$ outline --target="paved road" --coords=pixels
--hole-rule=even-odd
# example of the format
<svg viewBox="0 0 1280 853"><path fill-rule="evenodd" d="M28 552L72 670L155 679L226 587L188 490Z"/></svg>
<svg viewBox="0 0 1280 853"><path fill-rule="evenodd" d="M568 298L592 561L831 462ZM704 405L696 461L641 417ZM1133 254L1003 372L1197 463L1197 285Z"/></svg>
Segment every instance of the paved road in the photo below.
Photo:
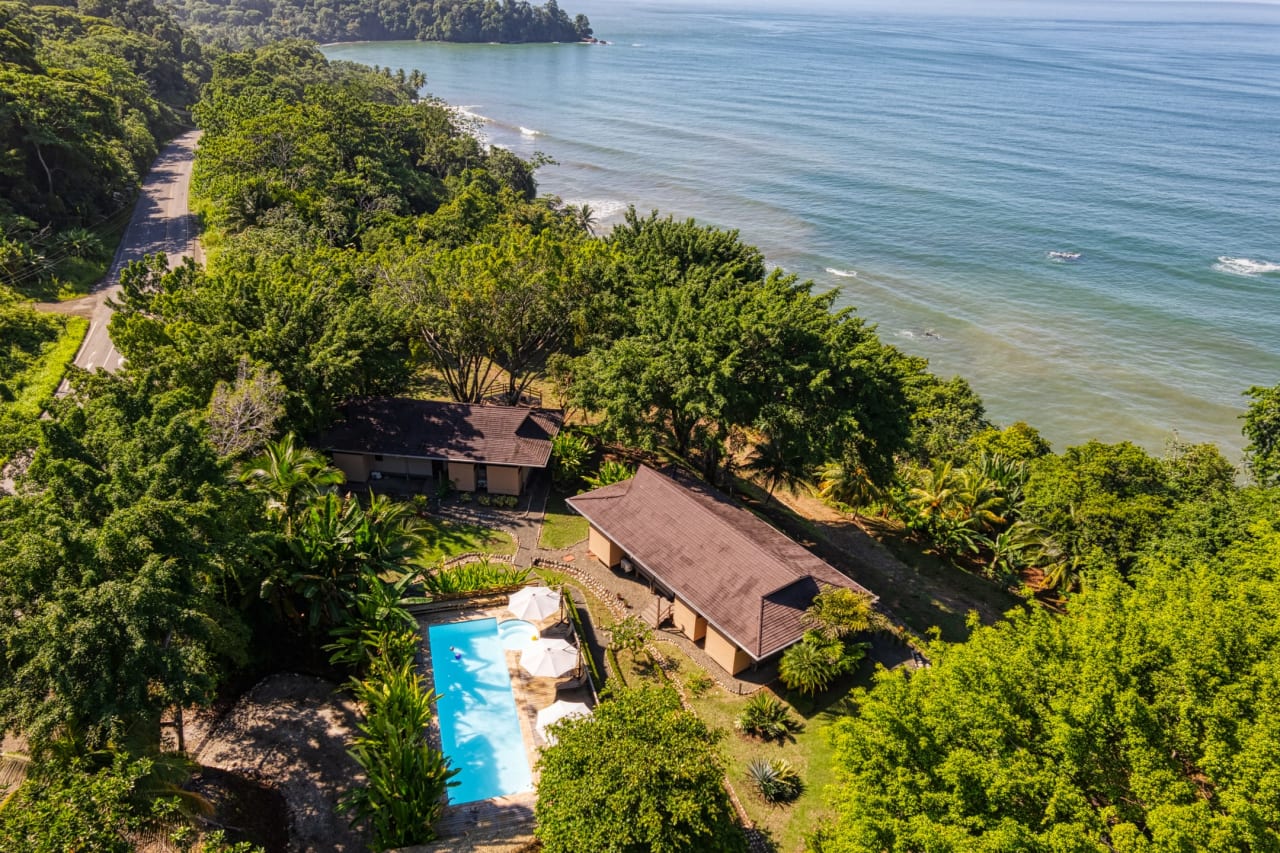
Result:
<svg viewBox="0 0 1280 853"><path fill-rule="evenodd" d="M171 267L177 265L184 256L197 256L195 220L188 208L188 194L191 172L199 131L191 131L178 137L163 150L152 165L142 187L140 197L107 276L85 300L91 327L73 363L87 370L98 368L113 372L119 368L122 360L110 339L107 328L112 312L108 300L118 295L120 273L127 264L148 254L166 252Z"/></svg>

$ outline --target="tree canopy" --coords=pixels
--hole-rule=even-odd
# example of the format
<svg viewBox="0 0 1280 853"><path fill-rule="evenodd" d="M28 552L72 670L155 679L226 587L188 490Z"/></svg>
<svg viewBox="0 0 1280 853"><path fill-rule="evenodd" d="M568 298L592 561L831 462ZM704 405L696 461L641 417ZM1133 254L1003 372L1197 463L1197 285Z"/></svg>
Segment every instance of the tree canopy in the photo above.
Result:
<svg viewBox="0 0 1280 853"><path fill-rule="evenodd" d="M1072 601L1064 618L1039 610L1014 613L1006 623L976 630L967 643L931 648L929 669L880 673L873 688L860 697L858 716L837 723L837 815L814 840L816 851L1169 851L1252 851L1280 849L1280 782L1275 774L1280 747L1280 724L1272 710L1280 699L1280 625L1273 616L1280 603L1280 536L1273 494L1239 540L1217 554L1150 552L1128 582L1112 571L1102 571Z"/></svg>
<svg viewBox="0 0 1280 853"><path fill-rule="evenodd" d="M738 234L653 216L640 218L632 211L610 239L616 262L601 278L615 304L608 315L613 326L583 357L557 367L574 402L605 415L607 428L620 440L651 449L666 448L685 458L697 457L709 478L717 477L732 437L745 435L768 449L762 464L777 475L804 474L827 459L849 452L882 478L892 471L893 455L907 440L910 410L901 385L909 363L850 310L833 310L834 294L812 295L811 284L776 271L766 275L759 251L740 242Z"/></svg>
<svg viewBox="0 0 1280 853"><path fill-rule="evenodd" d="M93 234L82 231L71 240L68 231L101 225L127 213L142 176L162 141L180 126L180 112L193 101L196 87L206 70L199 47L183 39L168 13L147 0L118 3L84 2L80 8L7 0L0 4L0 172L5 189L0 198L0 285L30 295L48 295L75 260L86 257L97 259L104 249Z"/></svg>
<svg viewBox="0 0 1280 853"><path fill-rule="evenodd" d="M541 6L522 0L431 0L413 3L406 0L365 5L354 0L279 0L249 5L229 0L174 0L176 17L188 31L203 39L242 46L295 38L324 42L363 40L420 40L458 42L571 42L589 38L593 33L587 16L580 14L571 19L555 0L548 0Z"/></svg>
<svg viewBox="0 0 1280 853"><path fill-rule="evenodd" d="M15 618L0 619L0 728L23 732L37 744L68 735L91 744L102 742L170 705L207 702L226 667L244 661L248 636L234 606L241 594L236 578L254 566L248 501L227 482L225 469L204 437L200 419L190 411L198 402L183 391L152 395L147 386L125 379L100 377L81 381L79 392L56 405L53 419L42 423L41 444L16 496L0 499L0 607Z"/></svg>
<svg viewBox="0 0 1280 853"><path fill-rule="evenodd" d="M538 836L548 853L575 853L588 850L604 853L672 853L691 850L716 852L745 850L744 840L723 786L724 766L716 743L721 734L709 729L697 716L683 709L673 688L644 687L622 691L596 707L593 716L566 719L551 728L556 743L544 748L540 762L541 774L536 812Z"/></svg>

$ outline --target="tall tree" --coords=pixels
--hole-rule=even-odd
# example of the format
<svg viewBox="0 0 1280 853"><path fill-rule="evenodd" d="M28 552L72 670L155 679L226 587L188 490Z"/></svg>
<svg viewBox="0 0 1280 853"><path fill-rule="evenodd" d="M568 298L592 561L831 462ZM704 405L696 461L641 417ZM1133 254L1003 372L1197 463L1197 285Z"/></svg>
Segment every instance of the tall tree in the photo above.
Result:
<svg viewBox="0 0 1280 853"><path fill-rule="evenodd" d="M723 787L724 766L717 744L720 735L683 707L671 688L648 687L621 691L596 707L592 716L565 720L552 728L556 741L541 752L536 833L548 853L575 853L586 850L614 853L642 850L663 851L697 850L712 853L745 850L745 842Z"/></svg>
<svg viewBox="0 0 1280 853"><path fill-rule="evenodd" d="M583 329L590 286L587 276L588 254L594 246L565 229L534 232L527 228L509 228L493 243L478 243L416 260L390 276L408 304L417 339L430 356L431 365L439 370L455 400L476 403L492 392L500 372L505 378L500 397L509 404L517 404L532 381L540 375L550 355L568 348Z"/></svg>
<svg viewBox="0 0 1280 853"><path fill-rule="evenodd" d="M1270 710L1280 698L1280 623L1273 617L1280 602L1280 537L1269 509L1249 523L1242 538L1213 558L1150 553L1129 581L1103 569L1069 605L1065 617L1038 610L1019 612L995 627L978 627L965 644L934 646L929 668L882 673L858 702L858 713L835 724L837 784L833 790L834 815L812 839L813 850L830 852L1063 850L1168 853L1187 850L1252 851L1280 849L1280 782L1275 772L1280 726Z"/></svg>
<svg viewBox="0 0 1280 853"><path fill-rule="evenodd" d="M1249 442L1245 449L1245 457L1250 472L1256 481L1264 485L1280 485L1280 384L1269 388L1257 386L1250 388L1246 393L1252 400L1245 415L1243 431Z"/></svg>
<svg viewBox="0 0 1280 853"><path fill-rule="evenodd" d="M25 732L36 744L66 734L93 745L141 723L139 732L158 738L157 716L164 707L209 701L226 665L244 660L247 638L243 625L229 603L240 598L239 573L252 574L254 533L247 505L204 436L195 398L181 393L153 394L150 388L123 378L100 377L80 380L76 394L54 405L20 495L0 500L0 607L14 618L0 619L0 728Z"/></svg>

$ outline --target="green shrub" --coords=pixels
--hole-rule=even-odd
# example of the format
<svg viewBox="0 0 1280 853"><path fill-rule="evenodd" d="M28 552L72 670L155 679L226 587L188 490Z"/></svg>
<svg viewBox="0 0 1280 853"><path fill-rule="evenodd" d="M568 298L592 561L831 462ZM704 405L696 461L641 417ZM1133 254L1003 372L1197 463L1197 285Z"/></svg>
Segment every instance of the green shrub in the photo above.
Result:
<svg viewBox="0 0 1280 853"><path fill-rule="evenodd" d="M73 360L88 330L89 321L81 317L71 316L66 318L66 324L56 343L48 348L37 362L16 381L22 386L14 403L15 409L24 416L37 417L45 406L50 402L62 381L68 366Z"/></svg>
<svg viewBox="0 0 1280 853"><path fill-rule="evenodd" d="M477 504L486 507L490 506L492 501L489 495L485 494L478 494L476 500Z"/></svg>
<svg viewBox="0 0 1280 853"><path fill-rule="evenodd" d="M423 574L423 585L432 597L455 595L524 586L532 570L481 559L476 561L448 568L443 568Z"/></svg>
<svg viewBox="0 0 1280 853"><path fill-rule="evenodd" d="M464 491L459 493L459 501L462 503L470 503L472 499L472 493Z"/></svg>
<svg viewBox="0 0 1280 853"><path fill-rule="evenodd" d="M601 464L595 477L585 477L585 482L593 488L598 488L631 479L635 473L634 469L621 462L614 460L607 460Z"/></svg>
<svg viewBox="0 0 1280 853"><path fill-rule="evenodd" d="M564 598L565 605L578 637L583 645L583 655L595 687L599 689L605 684L593 656L587 647L586 640L587 636L581 614L573 600L564 586L557 587ZM615 657L613 662L614 672L618 671Z"/></svg>
<svg viewBox="0 0 1280 853"><path fill-rule="evenodd" d="M339 804L339 812L351 813L353 823L367 825L376 850L425 843L435 838L434 826L444 808L444 795L458 769L451 769L443 753L431 747L423 734L429 724L434 697L425 687L410 661L396 668L376 666L368 679L349 684L365 712L365 721L359 725L360 735L354 738L351 754L365 772L366 784L353 788Z"/></svg>
<svg viewBox="0 0 1280 853"><path fill-rule="evenodd" d="M454 485L452 480L447 478L442 478L436 483L435 492L437 499L444 501L454 489Z"/></svg>
<svg viewBox="0 0 1280 853"><path fill-rule="evenodd" d="M802 727L799 721L793 718L786 704L764 691L760 691L751 697L735 722L735 728L746 734L758 737L764 740L783 740Z"/></svg>
<svg viewBox="0 0 1280 853"><path fill-rule="evenodd" d="M813 631L805 635L803 640L784 651L779 664L779 676L789 689L799 690L803 694L811 696L826 690L837 677L853 669L865 654L865 646L856 645L849 648L840 640L828 639Z"/></svg>
<svg viewBox="0 0 1280 853"><path fill-rule="evenodd" d="M789 802L797 798L803 790L803 783L794 767L784 759L779 758L767 761L762 759L753 760L748 766L747 777L757 792L766 802L773 803Z"/></svg>
<svg viewBox="0 0 1280 853"><path fill-rule="evenodd" d="M561 431L552 441L552 474L554 483L563 489L571 488L581 478L583 469L591 454L591 447L587 440L581 436L567 431Z"/></svg>
<svg viewBox="0 0 1280 853"><path fill-rule="evenodd" d="M714 682L710 676L703 672L694 672L685 679L684 686L688 693L694 697L702 696L705 693L713 686Z"/></svg>

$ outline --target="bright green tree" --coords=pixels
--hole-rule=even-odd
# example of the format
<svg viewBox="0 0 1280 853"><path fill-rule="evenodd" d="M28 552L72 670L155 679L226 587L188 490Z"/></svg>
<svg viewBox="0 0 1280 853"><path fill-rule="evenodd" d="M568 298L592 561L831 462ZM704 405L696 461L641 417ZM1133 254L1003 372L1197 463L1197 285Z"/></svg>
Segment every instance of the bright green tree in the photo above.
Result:
<svg viewBox="0 0 1280 853"><path fill-rule="evenodd" d="M1243 431L1248 443L1245 449L1246 462L1250 472L1256 481L1265 485L1280 485L1280 384L1269 388L1257 386L1251 388L1245 393L1252 400L1245 415Z"/></svg>
<svg viewBox="0 0 1280 853"><path fill-rule="evenodd" d="M256 572L257 535L250 506L204 437L197 399L177 392L161 393L127 378L100 376L79 378L75 394L53 405L21 494L0 500L0 608L12 617L0 620L0 728L24 732L36 746L65 735L95 746L132 727L143 739L159 737L155 723L162 708L210 701L226 666L244 661L247 643L245 627L233 607Z"/></svg>
<svg viewBox="0 0 1280 853"><path fill-rule="evenodd" d="M659 853L696 850L717 853L745 850L745 841L723 786L724 764L717 745L720 735L683 707L672 688L648 687L621 691L595 708L592 717L571 718L551 727L556 742L542 750L536 832L547 853L578 853L585 850L614 853L644 850Z"/></svg>
<svg viewBox="0 0 1280 853"><path fill-rule="evenodd" d="M1274 615L1280 602L1280 536L1269 505L1247 525L1234 543L1211 558L1183 549L1150 551L1128 580L1101 569L1059 617L1038 609L1018 612L994 627L977 627L966 644L934 646L928 668L880 673L873 688L858 696L858 712L835 727L837 785L832 796L836 814L811 841L814 851L992 851L1019 850L1169 853L1188 850L1255 851L1280 849L1280 779L1275 772L1280 726L1271 710L1280 698L1280 625Z"/></svg>

